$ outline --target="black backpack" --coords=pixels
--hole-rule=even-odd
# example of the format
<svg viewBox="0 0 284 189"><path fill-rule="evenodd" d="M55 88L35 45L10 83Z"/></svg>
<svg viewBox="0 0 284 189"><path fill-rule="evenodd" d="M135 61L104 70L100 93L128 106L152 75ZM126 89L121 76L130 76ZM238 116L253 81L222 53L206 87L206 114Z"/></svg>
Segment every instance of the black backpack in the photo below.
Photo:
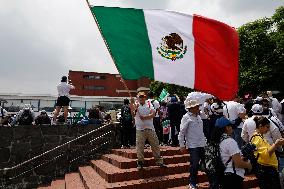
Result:
<svg viewBox="0 0 284 189"><path fill-rule="evenodd" d="M205 166L206 174L211 175L213 175L217 177L219 181L220 181L224 174L226 168L228 164L232 159L232 157L230 157L228 161L225 164L222 162L220 150L220 144L222 141L230 137L228 136L224 136L223 138L222 136L220 143L217 143L211 142L206 145L208 146L205 146Z"/></svg>
<svg viewBox="0 0 284 189"><path fill-rule="evenodd" d="M19 119L19 125L31 125L33 121L33 117L31 111L28 109L24 109L22 114L21 115Z"/></svg>
<svg viewBox="0 0 284 189"><path fill-rule="evenodd" d="M123 106L122 109L122 121L125 122L131 122L132 120L131 110L130 107L126 106Z"/></svg>

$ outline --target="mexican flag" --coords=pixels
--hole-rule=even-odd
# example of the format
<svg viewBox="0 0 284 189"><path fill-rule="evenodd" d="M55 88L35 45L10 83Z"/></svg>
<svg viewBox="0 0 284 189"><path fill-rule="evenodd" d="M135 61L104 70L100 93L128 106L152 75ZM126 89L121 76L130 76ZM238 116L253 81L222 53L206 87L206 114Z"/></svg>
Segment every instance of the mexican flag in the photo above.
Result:
<svg viewBox="0 0 284 189"><path fill-rule="evenodd" d="M123 78L129 80L134 80L143 77L147 77L154 80L192 88L212 94L223 100L230 100L236 95L238 88L238 70L239 42L238 35L235 29L225 24L218 21L195 15L188 15L180 13L161 10L146 10L127 8L99 7L94 6L91 10L96 19L103 37L119 71Z"/></svg>

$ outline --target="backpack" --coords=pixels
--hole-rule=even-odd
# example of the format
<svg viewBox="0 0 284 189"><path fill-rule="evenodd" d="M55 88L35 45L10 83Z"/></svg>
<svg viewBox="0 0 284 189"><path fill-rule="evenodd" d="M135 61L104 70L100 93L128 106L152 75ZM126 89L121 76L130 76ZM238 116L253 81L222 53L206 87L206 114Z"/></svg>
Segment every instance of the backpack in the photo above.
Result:
<svg viewBox="0 0 284 189"><path fill-rule="evenodd" d="M28 109L24 109L22 114L19 119L19 125L31 125L33 121L33 117L31 111Z"/></svg>
<svg viewBox="0 0 284 189"><path fill-rule="evenodd" d="M251 138L249 143L245 144L241 149L242 156L243 156L245 160L250 160L250 162L252 165L252 171L250 172L255 173L257 172L257 162L259 155L259 153L256 157L254 154L255 150L257 149L255 145L251 142L254 137L259 136L263 139L263 136L259 134L254 134Z"/></svg>
<svg viewBox="0 0 284 189"><path fill-rule="evenodd" d="M126 106L125 105L122 109L122 118L123 122L132 122L132 117L130 107Z"/></svg>
<svg viewBox="0 0 284 189"><path fill-rule="evenodd" d="M281 134L282 132L283 134L284 130L283 126L281 122L277 117L271 115L268 117L268 121L269 119L279 130ZM273 120L272 118L273 117L277 120Z"/></svg>
<svg viewBox="0 0 284 189"><path fill-rule="evenodd" d="M224 136L223 138L222 136L220 143L219 143L211 142L206 145L208 146L205 146L205 166L206 174L211 175L215 175L218 179L216 180L220 180L223 176L226 168L228 164L232 159L232 157L230 157L228 161L225 164L222 162L220 150L220 144L222 141L228 138L231 138L228 136ZM233 167L234 169L234 164Z"/></svg>

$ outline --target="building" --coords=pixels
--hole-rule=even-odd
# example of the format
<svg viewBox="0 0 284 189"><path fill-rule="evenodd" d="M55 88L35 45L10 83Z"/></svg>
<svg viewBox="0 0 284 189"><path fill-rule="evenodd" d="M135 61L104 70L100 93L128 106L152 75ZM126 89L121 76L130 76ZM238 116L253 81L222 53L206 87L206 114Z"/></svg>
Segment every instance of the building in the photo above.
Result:
<svg viewBox="0 0 284 189"><path fill-rule="evenodd" d="M128 91L126 89L123 83L119 74L99 73L95 72L91 72L75 71L69 70L69 81L71 80L72 84L75 86L75 90L70 90L70 94L74 95L83 96L98 96L119 97L129 97ZM143 78L139 80L124 80L132 96L136 96L137 91L144 90L149 90L150 80L146 78Z"/></svg>

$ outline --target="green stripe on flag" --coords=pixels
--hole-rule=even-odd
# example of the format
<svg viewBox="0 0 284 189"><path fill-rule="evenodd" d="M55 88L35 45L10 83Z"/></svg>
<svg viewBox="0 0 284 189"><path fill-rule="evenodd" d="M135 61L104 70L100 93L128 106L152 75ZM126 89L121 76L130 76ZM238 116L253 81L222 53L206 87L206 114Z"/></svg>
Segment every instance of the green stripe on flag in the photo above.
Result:
<svg viewBox="0 0 284 189"><path fill-rule="evenodd" d="M147 77L154 80L154 73L152 61L152 54L150 42L148 36L144 15L143 10L135 9L125 9L105 7L95 7L97 6L91 8L91 10L95 15L101 29L103 36L107 42L112 55L114 58L119 71L124 79L138 79L142 77Z"/></svg>

